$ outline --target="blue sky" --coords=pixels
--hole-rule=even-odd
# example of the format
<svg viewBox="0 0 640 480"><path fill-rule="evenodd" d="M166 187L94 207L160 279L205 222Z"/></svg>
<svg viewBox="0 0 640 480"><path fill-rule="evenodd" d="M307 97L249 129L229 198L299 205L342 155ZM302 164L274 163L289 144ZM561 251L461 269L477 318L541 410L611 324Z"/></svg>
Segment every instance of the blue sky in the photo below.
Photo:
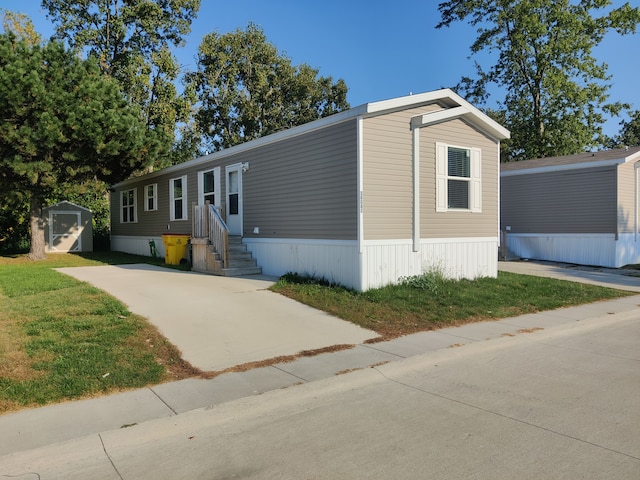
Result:
<svg viewBox="0 0 640 480"><path fill-rule="evenodd" d="M349 89L348 101L354 106L380 100L454 86L462 75L474 76L473 61L469 59L469 48L475 37L475 28L461 22L446 29L435 30L439 17L436 0L426 0L411 3L376 0L235 0L228 2L204 0L185 47L174 51L185 69L195 69L194 58L203 35L215 31L223 33L246 27L251 21L263 29L269 41L291 58L294 64L306 63L320 70L321 75L344 79ZM640 109L640 63L637 56L640 51L640 34L622 37L612 32L595 52L597 58L608 63L612 80L611 99L630 103L636 109ZM38 31L46 38L54 31L41 8L39 0L0 0L0 7L25 13L31 17ZM605 133L612 135L619 131L618 119L606 123ZM625 1L615 0L613 6L621 6ZM640 6L640 0L632 0L631 5Z"/></svg>

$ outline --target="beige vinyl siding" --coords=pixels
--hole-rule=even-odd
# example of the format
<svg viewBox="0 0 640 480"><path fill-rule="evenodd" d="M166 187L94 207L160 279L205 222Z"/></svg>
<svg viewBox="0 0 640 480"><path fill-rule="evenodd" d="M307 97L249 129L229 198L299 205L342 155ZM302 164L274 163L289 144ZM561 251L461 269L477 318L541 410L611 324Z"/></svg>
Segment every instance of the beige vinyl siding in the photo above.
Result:
<svg viewBox="0 0 640 480"><path fill-rule="evenodd" d="M616 186L617 181L616 166L593 168L508 176L502 177L501 190L501 225L503 229L508 225L513 233L547 233L551 234L574 233L616 233L616 205L617 201Z"/></svg>
<svg viewBox="0 0 640 480"><path fill-rule="evenodd" d="M357 123L355 119L302 135L287 138L277 142L193 165L185 164L185 168L173 169L168 173L160 171L142 178L138 181L128 182L112 195L112 235L152 236L167 233L191 233L191 205L198 202L197 172L220 167L222 216L226 216L226 183L225 166L248 162L249 170L242 174L243 194L244 236L269 238L357 239ZM188 221L169 221L169 179L180 177L187 174ZM138 222L134 224L121 224L119 218L119 192L133 188L138 188ZM144 195L143 186L152 183L158 183L158 211L145 212L141 199ZM254 227L259 227L259 235L252 234Z"/></svg>
<svg viewBox="0 0 640 480"><path fill-rule="evenodd" d="M634 163L629 162L619 165L617 170L618 194L617 206L618 234L630 233L634 233L635 218L636 214L635 197L635 175L636 175Z"/></svg>
<svg viewBox="0 0 640 480"><path fill-rule="evenodd" d="M261 148L258 157L248 158L250 169L243 177L244 207L244 235L248 237L273 238L346 239L357 239L357 124L356 119ZM259 235L252 234L254 227L259 227Z"/></svg>
<svg viewBox="0 0 640 480"><path fill-rule="evenodd" d="M420 198L421 238L448 238L493 237L497 236L498 228L498 178L499 144L462 120L455 119L420 129L420 177L421 181ZM482 192L481 212L459 211L436 212L436 142L444 143L450 146L468 148L479 148L481 152L481 174L480 179Z"/></svg>
<svg viewBox="0 0 640 480"><path fill-rule="evenodd" d="M364 240L407 239L412 237L413 211L413 171L411 117L442 109L440 105L434 104L423 107L369 118L363 121L363 208Z"/></svg>

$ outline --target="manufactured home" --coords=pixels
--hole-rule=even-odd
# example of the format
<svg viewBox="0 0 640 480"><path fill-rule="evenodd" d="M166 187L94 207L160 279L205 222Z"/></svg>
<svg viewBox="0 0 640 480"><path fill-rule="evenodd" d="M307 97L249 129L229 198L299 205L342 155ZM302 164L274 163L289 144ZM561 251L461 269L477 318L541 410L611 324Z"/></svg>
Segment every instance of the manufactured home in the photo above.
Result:
<svg viewBox="0 0 640 480"><path fill-rule="evenodd" d="M290 272L314 276L361 291L397 282L401 277L416 275L435 268L451 278L473 278L497 275L499 228L499 142L509 137L508 131L449 89L445 89L362 105L343 112L114 185L111 202L111 245L113 250L148 255L150 241L163 253L163 234L190 235L193 269L216 274L241 274L247 271L233 265L234 251L245 250L264 275L277 276Z"/></svg>
<svg viewBox="0 0 640 480"><path fill-rule="evenodd" d="M640 165L640 147L620 149L506 163L501 165L501 229L505 232L507 246L511 253L522 258L564 262L576 264L618 268L628 264L640 264L639 233L638 169Z"/></svg>

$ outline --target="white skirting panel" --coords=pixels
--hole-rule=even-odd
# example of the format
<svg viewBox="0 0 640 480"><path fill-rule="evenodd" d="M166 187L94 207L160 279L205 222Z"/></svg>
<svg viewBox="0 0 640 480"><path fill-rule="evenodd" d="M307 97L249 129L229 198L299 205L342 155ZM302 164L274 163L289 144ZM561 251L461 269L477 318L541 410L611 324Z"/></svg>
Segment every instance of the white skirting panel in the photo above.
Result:
<svg viewBox="0 0 640 480"><path fill-rule="evenodd" d="M278 277L289 272L297 273L325 279L353 289L360 290L357 241L329 240L279 239L243 238L243 242L251 252L265 275Z"/></svg>
<svg viewBox="0 0 640 480"><path fill-rule="evenodd" d="M498 261L498 238L445 238L441 239L421 239L419 252L413 252L413 244L411 240L364 241L363 266L363 291L395 283L402 277L418 275L434 270L440 272L448 278L459 279L463 278L472 279L483 277L496 277Z"/></svg>
<svg viewBox="0 0 640 480"><path fill-rule="evenodd" d="M458 279L462 278L497 277L498 238L470 238L422 239L420 252L413 252L411 239L364 242L362 255L358 250L358 243L354 241L329 240L276 239L244 238L245 243L265 275L277 277L289 272L317 277L361 291L396 283L403 276L418 275L433 269L440 270L446 277ZM149 241L154 239L159 256L164 256L162 237L111 236L111 250L150 256Z"/></svg>
<svg viewBox="0 0 640 480"><path fill-rule="evenodd" d="M616 243L616 267L618 268L626 265L635 264L640 264L640 235L636 235L632 233L630 234L620 234L618 240Z"/></svg>
<svg viewBox="0 0 640 480"><path fill-rule="evenodd" d="M158 258L159 257L164 258L165 254L163 242L161 236L153 237L111 235L111 250L121 252L144 256L151 256L151 251L149 243L152 239L155 243Z"/></svg>
<svg viewBox="0 0 640 480"><path fill-rule="evenodd" d="M611 267L616 268L620 266L616 258L616 244L615 235L611 234L519 234L507 233L506 240L508 249L518 257L523 258L571 263L575 264Z"/></svg>

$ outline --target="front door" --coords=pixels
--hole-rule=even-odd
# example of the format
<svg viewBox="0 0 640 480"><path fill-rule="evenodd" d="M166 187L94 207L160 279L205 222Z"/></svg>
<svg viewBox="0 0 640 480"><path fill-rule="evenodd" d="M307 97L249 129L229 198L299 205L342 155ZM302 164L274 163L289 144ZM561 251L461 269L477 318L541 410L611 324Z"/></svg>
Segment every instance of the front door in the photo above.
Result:
<svg viewBox="0 0 640 480"><path fill-rule="evenodd" d="M226 167L226 222L229 230L229 234L234 235L242 235L242 164L237 164Z"/></svg>
<svg viewBox="0 0 640 480"><path fill-rule="evenodd" d="M81 252L81 214L76 212L58 212L50 211L49 218L50 247L52 251L61 252Z"/></svg>

